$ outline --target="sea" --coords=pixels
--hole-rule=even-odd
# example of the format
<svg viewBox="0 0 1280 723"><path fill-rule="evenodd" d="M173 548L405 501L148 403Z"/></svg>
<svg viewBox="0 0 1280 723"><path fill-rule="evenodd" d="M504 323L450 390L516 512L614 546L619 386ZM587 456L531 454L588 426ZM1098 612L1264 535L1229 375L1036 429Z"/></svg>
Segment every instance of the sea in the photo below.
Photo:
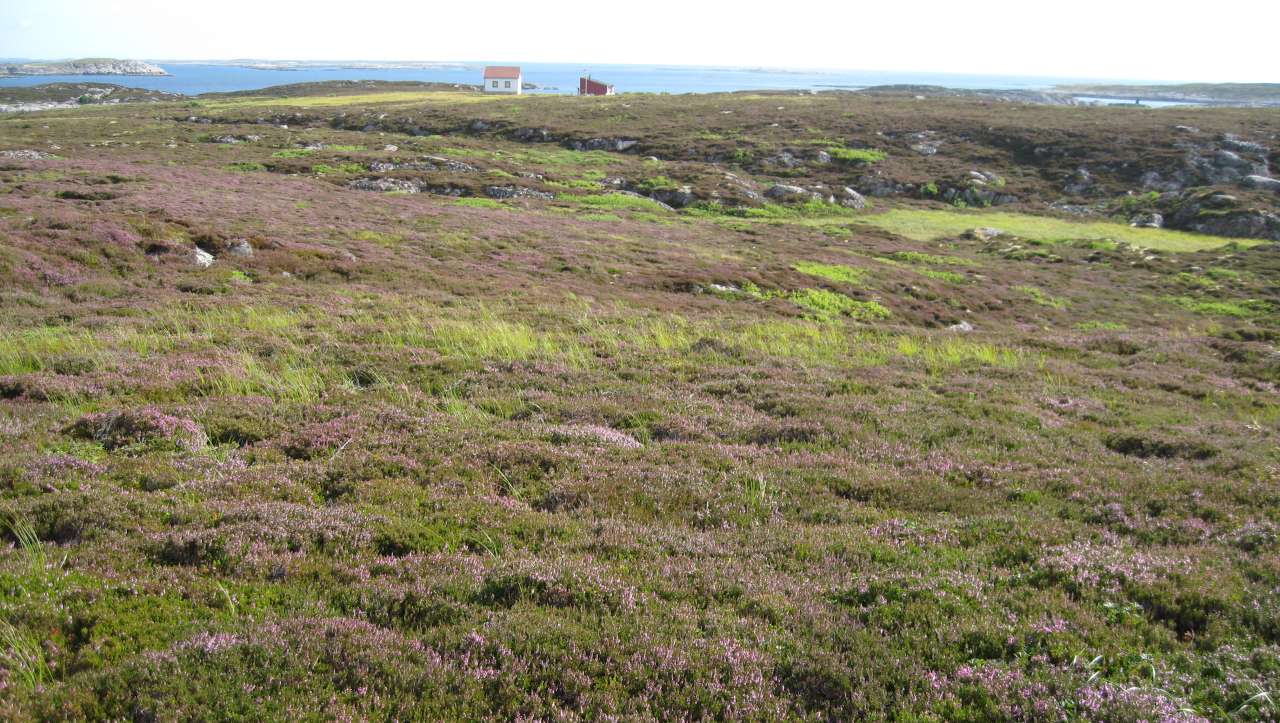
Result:
<svg viewBox="0 0 1280 723"><path fill-rule="evenodd" d="M878 71L821 70L655 65L603 65L523 63L525 82L538 86L531 93L576 94L579 76L586 75L614 85L617 91L679 94L763 90L851 90L880 85L931 85L962 89L997 89L1042 90L1069 84L1141 82L1077 78ZM518 64L474 62L423 64L418 67L376 67L387 63L370 62L368 67L359 63L309 63L295 67L252 67L269 63L249 60L242 64L152 61L167 71L170 76L33 76L0 78L0 86L26 86L56 82L105 82L188 95L251 90L286 84L340 80L418 81L478 85L486 64Z"/></svg>

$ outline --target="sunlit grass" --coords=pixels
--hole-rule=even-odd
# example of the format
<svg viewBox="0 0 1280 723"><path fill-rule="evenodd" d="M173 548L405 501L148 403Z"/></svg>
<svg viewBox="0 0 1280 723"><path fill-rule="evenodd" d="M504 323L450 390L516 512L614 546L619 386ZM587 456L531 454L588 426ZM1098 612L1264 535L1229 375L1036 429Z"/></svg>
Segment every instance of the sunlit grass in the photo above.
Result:
<svg viewBox="0 0 1280 723"><path fill-rule="evenodd" d="M1217 248L1229 243L1252 246L1263 242L1255 239L1231 239L1163 229L1133 228L1125 224L1101 221L1076 221L1023 214L982 211L894 209L883 213L862 216L857 222L868 224L917 241L931 241L958 236L975 227L993 227L1013 235L1032 241L1051 243L1087 240L1111 240L1162 251L1187 252Z"/></svg>

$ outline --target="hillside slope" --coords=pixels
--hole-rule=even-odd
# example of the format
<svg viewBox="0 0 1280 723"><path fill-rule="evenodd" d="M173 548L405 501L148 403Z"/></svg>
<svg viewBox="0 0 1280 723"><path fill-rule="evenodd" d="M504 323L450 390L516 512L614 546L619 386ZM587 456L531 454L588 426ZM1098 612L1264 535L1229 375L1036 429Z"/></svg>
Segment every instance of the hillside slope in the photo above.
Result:
<svg viewBox="0 0 1280 723"><path fill-rule="evenodd" d="M1274 163L1275 116L1243 109L1151 112L829 96L506 98L399 87L80 108L0 118L0 489L10 542L0 552L0 715L7 719L362 719L1271 720L1280 683L1280 249L1269 241L1130 226L1127 218L1193 194L1220 216L1275 213L1274 197L1224 176L1154 195L1127 195L1148 171L1168 175L1229 142L1259 144L1250 163ZM1083 156L1094 184L1073 195L1061 187ZM995 211L979 208L987 190L1016 197Z"/></svg>

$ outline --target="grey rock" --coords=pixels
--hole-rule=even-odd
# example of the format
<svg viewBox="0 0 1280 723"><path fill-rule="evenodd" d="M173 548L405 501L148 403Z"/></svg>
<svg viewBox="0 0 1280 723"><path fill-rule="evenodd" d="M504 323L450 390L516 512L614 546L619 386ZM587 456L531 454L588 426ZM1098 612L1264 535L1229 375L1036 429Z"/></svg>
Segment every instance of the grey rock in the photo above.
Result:
<svg viewBox="0 0 1280 723"><path fill-rule="evenodd" d="M210 253L196 246L193 253L193 262L197 267L204 268L210 267L214 262L214 256Z"/></svg>
<svg viewBox="0 0 1280 723"><path fill-rule="evenodd" d="M1076 195L1082 195L1093 189L1095 184L1092 174L1083 166L1077 169L1072 175L1070 179L1064 186L1064 191L1069 194Z"/></svg>
<svg viewBox="0 0 1280 723"><path fill-rule="evenodd" d="M692 191L690 186L686 185L676 189L661 189L651 192L650 198L674 208L683 208L694 202L696 198Z"/></svg>
<svg viewBox="0 0 1280 723"><path fill-rule="evenodd" d="M546 200L550 200L554 198L554 194L549 192L545 192L518 186L485 186L485 194L491 198L500 199L523 198L537 198Z"/></svg>
<svg viewBox="0 0 1280 723"><path fill-rule="evenodd" d="M991 227L977 227L966 232L965 237L976 240L986 242L1005 235L1003 231L999 229Z"/></svg>
<svg viewBox="0 0 1280 723"><path fill-rule="evenodd" d="M822 165L828 165L832 160L831 154L824 150L820 150L815 153L813 161L817 164Z"/></svg>
<svg viewBox="0 0 1280 723"><path fill-rule="evenodd" d="M783 151L765 159L768 164L782 167L790 169L802 166L804 161L788 151Z"/></svg>
<svg viewBox="0 0 1280 723"><path fill-rule="evenodd" d="M955 324L948 326L948 330L963 333L973 332L975 328L971 323L966 320L963 320Z"/></svg>
<svg viewBox="0 0 1280 723"><path fill-rule="evenodd" d="M1243 184L1247 187L1262 190L1267 190L1275 192L1280 192L1280 179L1276 179L1260 175L1248 175L1243 180Z"/></svg>
<svg viewBox="0 0 1280 723"><path fill-rule="evenodd" d="M254 252L252 244L248 241L244 239L234 239L228 244L227 251L231 255L244 258L249 258L253 256Z"/></svg>
<svg viewBox="0 0 1280 723"><path fill-rule="evenodd" d="M812 197L816 195L801 187L787 184L777 184L767 189L764 195L768 198L783 201L804 200Z"/></svg>
<svg viewBox="0 0 1280 723"><path fill-rule="evenodd" d="M1128 220L1131 227L1142 228L1163 228L1164 224L1164 219L1161 213L1145 213L1135 215Z"/></svg>
<svg viewBox="0 0 1280 723"><path fill-rule="evenodd" d="M1224 150L1218 150L1214 156L1214 164L1221 168L1228 168L1251 169L1253 164L1232 151Z"/></svg>
<svg viewBox="0 0 1280 723"><path fill-rule="evenodd" d="M843 196L839 201L842 206L858 210L866 209L867 202L864 196L848 186L843 189Z"/></svg>
<svg viewBox="0 0 1280 723"><path fill-rule="evenodd" d="M427 162L441 166L450 171L459 172L479 172L478 168L470 164L463 162L437 156L425 156Z"/></svg>
<svg viewBox="0 0 1280 723"><path fill-rule="evenodd" d="M1194 134L1198 134L1200 131L1200 129L1195 127L1184 125L1177 125L1173 127L1175 130L1183 133Z"/></svg>
<svg viewBox="0 0 1280 723"><path fill-rule="evenodd" d="M347 184L347 188L355 190L382 192L395 192L416 193L420 191L419 185L411 181L401 179L379 178L355 179Z"/></svg>
<svg viewBox="0 0 1280 723"><path fill-rule="evenodd" d="M386 152L397 152L400 148L396 145L392 144L388 144L383 146L382 150Z"/></svg>
<svg viewBox="0 0 1280 723"><path fill-rule="evenodd" d="M1267 147L1259 143L1244 140L1232 134L1224 134L1221 142L1224 147L1233 151L1254 154L1265 155L1269 152Z"/></svg>
<svg viewBox="0 0 1280 723"><path fill-rule="evenodd" d="M938 149L937 145L929 143L919 143L911 146L913 150L921 155L928 156L932 156L938 154Z"/></svg>
<svg viewBox="0 0 1280 723"><path fill-rule="evenodd" d="M0 158L16 160L45 160L55 158L52 154L46 153L38 150L25 149L21 150L8 150L0 151Z"/></svg>

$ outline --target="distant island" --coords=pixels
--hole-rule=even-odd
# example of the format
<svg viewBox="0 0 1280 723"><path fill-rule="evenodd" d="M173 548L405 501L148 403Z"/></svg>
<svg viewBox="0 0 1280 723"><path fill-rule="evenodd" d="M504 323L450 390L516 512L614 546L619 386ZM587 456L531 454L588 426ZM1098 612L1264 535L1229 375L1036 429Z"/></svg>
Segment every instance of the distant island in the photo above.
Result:
<svg viewBox="0 0 1280 723"><path fill-rule="evenodd" d="M166 71L158 66L138 60L128 60L104 58L86 58L82 59L0 65L0 77L9 76L80 75L127 75L162 76L169 75Z"/></svg>

